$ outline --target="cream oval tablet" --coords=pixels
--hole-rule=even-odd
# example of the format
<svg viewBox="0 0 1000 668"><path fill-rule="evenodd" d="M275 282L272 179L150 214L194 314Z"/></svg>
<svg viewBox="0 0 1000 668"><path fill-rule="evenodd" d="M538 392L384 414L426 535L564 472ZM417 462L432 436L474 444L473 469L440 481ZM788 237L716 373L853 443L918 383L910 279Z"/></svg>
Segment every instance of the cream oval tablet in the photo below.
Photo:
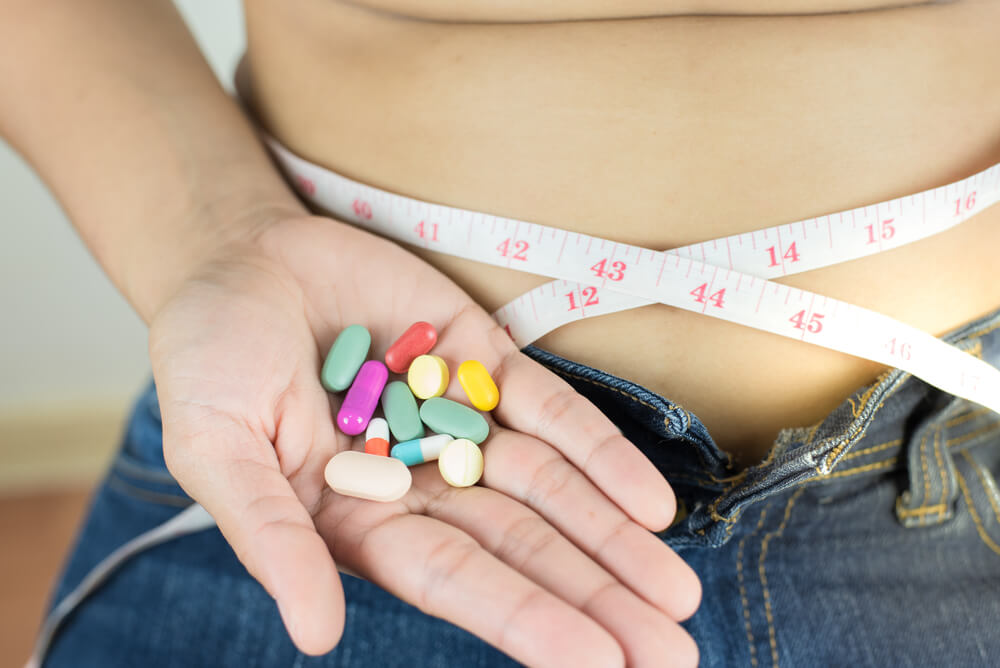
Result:
<svg viewBox="0 0 1000 668"><path fill-rule="evenodd" d="M469 439L458 439L450 442L441 452L438 458L438 465L442 476L448 484L457 487L467 487L475 484L482 476L484 465L483 455L479 447Z"/></svg>
<svg viewBox="0 0 1000 668"><path fill-rule="evenodd" d="M395 501L405 495L412 483L412 476L406 465L398 459L355 451L344 451L334 456L328 463L324 472L325 481L335 492L349 496L381 502Z"/></svg>

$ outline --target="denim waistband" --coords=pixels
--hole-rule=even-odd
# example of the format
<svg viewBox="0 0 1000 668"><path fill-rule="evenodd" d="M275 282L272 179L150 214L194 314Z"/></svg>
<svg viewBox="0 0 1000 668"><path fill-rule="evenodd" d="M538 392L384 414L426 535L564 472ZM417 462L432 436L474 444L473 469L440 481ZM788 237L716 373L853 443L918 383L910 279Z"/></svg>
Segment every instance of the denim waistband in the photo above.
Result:
<svg viewBox="0 0 1000 668"><path fill-rule="evenodd" d="M899 369L888 369L871 384L856 391L820 422L809 426L782 429L764 461L738 471L732 457L720 449L699 419L681 406L634 383L528 345L523 352L559 374L606 413L664 474L685 506L681 525L670 528L672 545L721 545L727 542L744 509L765 498L803 484L855 484L867 475L883 475L905 468L910 484L896 499L895 514L904 527L927 525L948 520L959 489L952 454L983 442L1000 433L1000 415L977 404L948 394ZM1000 308L941 336L943 340L995 366L1000 366Z"/></svg>

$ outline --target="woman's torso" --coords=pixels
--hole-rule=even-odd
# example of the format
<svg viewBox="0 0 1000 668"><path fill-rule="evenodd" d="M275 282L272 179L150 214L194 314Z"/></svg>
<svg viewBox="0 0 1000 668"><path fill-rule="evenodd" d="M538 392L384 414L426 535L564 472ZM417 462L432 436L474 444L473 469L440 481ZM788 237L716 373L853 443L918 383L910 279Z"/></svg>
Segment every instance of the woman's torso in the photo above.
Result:
<svg viewBox="0 0 1000 668"><path fill-rule="evenodd" d="M256 112L273 135L298 154L352 178L412 197L556 226L652 248L670 248L890 199L961 179L1000 160L1000 0L982 0L856 12L841 11L874 5L864 0L755 3L762 13L802 6L833 13L802 16L669 16L609 19L609 8L634 16L674 12L729 11L747 6L734 0L674 3L632 0L626 3L467 3L427 0L402 17L400 0L270 2L247 0L248 54ZM878 364L661 305L575 322L544 337L537 344L563 356L624 376L675 400L701 418L721 446L747 465L764 455L780 428L812 424L884 369ZM1000 304L994 253L1000 246L1000 207L993 207L948 232L897 250L779 280L884 313L938 335ZM425 255L490 311L547 279L434 254Z"/></svg>

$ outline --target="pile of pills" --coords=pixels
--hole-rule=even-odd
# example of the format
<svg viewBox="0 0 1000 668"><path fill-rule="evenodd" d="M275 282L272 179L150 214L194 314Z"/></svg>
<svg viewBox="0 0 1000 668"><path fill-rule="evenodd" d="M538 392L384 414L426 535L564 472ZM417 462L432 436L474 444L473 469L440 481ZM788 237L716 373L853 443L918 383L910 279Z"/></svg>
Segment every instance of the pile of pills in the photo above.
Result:
<svg viewBox="0 0 1000 668"><path fill-rule="evenodd" d="M332 489L341 494L379 501L392 501L402 497L410 487L412 480L408 467L436 460L442 476L451 486L464 487L477 483L483 473L483 456L479 446L489 435L489 424L479 411L492 411L500 401L498 388L483 364L475 360L464 361L455 374L474 409L443 397L450 383L449 368L443 359L430 353L437 341L436 329L427 322L417 322L408 328L386 351L385 362L367 359L371 345L371 333L361 325L351 325L342 331L332 346L321 371L321 383L330 393L347 391L336 417L337 427L347 435L365 434L364 452L348 451L335 455L325 468L325 479ZM406 375L406 381L389 380L389 371ZM380 403L384 417L373 417Z"/></svg>

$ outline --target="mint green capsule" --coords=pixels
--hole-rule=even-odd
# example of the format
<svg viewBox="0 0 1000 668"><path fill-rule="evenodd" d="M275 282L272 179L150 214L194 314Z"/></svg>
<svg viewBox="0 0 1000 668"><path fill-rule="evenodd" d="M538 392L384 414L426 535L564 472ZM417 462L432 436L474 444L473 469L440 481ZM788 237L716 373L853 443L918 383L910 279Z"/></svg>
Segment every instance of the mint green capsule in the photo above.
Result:
<svg viewBox="0 0 1000 668"><path fill-rule="evenodd" d="M386 386L381 396L381 404L392 435L398 441L402 442L423 438L425 431L418 410L416 400L406 382L398 381L393 381Z"/></svg>
<svg viewBox="0 0 1000 668"><path fill-rule="evenodd" d="M327 391L336 392L346 390L352 383L360 368L366 359L371 345L371 336L368 330L360 325L351 325L343 330L338 336L332 346L325 360L321 373L321 383Z"/></svg>
<svg viewBox="0 0 1000 668"><path fill-rule="evenodd" d="M489 433L489 427L484 417L473 409L459 403L439 397L435 397L424 401L419 411L420 417L426 426L435 432L450 434L456 439L468 439L478 444L485 440Z"/></svg>

